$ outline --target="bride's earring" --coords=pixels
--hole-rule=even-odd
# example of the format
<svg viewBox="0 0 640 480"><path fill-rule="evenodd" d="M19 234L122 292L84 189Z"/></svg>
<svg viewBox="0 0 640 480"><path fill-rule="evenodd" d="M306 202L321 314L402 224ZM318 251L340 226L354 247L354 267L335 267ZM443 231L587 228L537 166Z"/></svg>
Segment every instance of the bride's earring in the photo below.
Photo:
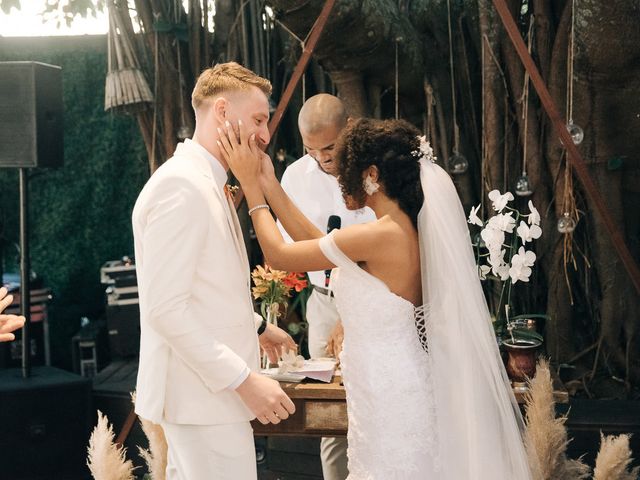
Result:
<svg viewBox="0 0 640 480"><path fill-rule="evenodd" d="M379 187L380 187L378 183L373 181L370 175L367 175L363 182L363 187L366 193L370 196L374 194L379 191Z"/></svg>

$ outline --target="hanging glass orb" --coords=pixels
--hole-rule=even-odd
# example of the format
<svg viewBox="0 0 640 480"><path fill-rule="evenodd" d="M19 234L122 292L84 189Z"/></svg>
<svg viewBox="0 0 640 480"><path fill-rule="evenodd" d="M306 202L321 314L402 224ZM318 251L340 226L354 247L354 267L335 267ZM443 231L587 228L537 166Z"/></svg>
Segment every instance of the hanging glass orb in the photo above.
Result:
<svg viewBox="0 0 640 480"><path fill-rule="evenodd" d="M516 181L515 191L516 195L521 196L528 196L532 195L533 191L531 183L529 178L527 174L523 173Z"/></svg>
<svg viewBox="0 0 640 480"><path fill-rule="evenodd" d="M178 140L183 141L188 138L191 138L193 134L193 130L188 126L183 124L179 128L177 134Z"/></svg>
<svg viewBox="0 0 640 480"><path fill-rule="evenodd" d="M467 160L464 156L457 153L455 153L447 159L447 164L448 170L453 174L459 175L465 173L468 169L469 164Z"/></svg>
<svg viewBox="0 0 640 480"><path fill-rule="evenodd" d="M572 218L568 212L566 212L558 219L557 228L559 232L564 234L574 232L576 225L576 221Z"/></svg>
<svg viewBox="0 0 640 480"><path fill-rule="evenodd" d="M571 122L567 125L567 129L572 138L573 141L575 145L578 145L583 141L584 137L584 132L582 128L572 122Z"/></svg>

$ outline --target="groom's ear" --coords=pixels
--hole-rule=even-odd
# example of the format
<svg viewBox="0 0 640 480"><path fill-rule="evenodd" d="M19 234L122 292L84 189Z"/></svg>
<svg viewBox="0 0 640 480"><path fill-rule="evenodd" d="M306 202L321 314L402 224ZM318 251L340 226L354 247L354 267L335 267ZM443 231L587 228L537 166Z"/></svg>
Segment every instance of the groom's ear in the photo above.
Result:
<svg viewBox="0 0 640 480"><path fill-rule="evenodd" d="M213 106L213 112L216 119L219 124L223 124L227 119L228 114L229 104L228 100L223 97L219 97L214 100Z"/></svg>

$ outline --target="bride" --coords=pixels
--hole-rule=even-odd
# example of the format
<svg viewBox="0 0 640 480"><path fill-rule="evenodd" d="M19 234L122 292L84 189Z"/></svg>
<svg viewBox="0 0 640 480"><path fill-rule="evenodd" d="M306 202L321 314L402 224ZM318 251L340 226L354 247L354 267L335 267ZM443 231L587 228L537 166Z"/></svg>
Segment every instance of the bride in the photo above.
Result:
<svg viewBox="0 0 640 480"><path fill-rule="evenodd" d="M479 280L462 207L449 175L433 162L432 151L415 127L404 121L362 119L349 125L339 140L336 153L340 183L347 206L356 209L366 205L374 210L378 221L324 234L306 219L285 194L276 179L270 159L257 146L254 136L247 138L242 123L235 129L228 124L220 143L222 153L243 188L260 245L271 267L289 271L314 271L339 267L332 273L332 286L345 331L341 362L347 398L349 480L376 480L380 479L523 480L531 478L522 439L522 419L502 365ZM269 211L269 205L296 243L285 243Z"/></svg>

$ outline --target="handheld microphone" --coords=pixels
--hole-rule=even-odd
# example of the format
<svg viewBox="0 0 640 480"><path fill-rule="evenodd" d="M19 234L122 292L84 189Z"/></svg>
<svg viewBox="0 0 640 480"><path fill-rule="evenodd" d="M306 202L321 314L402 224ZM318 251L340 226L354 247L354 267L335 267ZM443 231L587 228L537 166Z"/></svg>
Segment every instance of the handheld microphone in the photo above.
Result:
<svg viewBox="0 0 640 480"><path fill-rule="evenodd" d="M327 229L327 233L329 233L335 229L341 229L341 217L337 215L330 215L328 219ZM325 288L328 288L330 280L331 269L327 269L329 270L325 270Z"/></svg>

